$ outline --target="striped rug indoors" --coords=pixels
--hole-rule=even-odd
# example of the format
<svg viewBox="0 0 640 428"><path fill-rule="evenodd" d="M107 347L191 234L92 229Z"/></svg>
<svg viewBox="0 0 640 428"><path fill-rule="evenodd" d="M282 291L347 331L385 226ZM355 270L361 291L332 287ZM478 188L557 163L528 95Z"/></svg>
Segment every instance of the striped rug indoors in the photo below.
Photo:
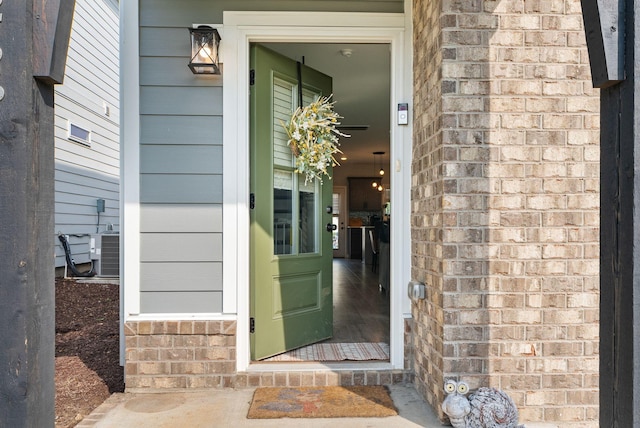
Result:
<svg viewBox="0 0 640 428"><path fill-rule="evenodd" d="M385 343L319 343L300 348L262 360L267 362L271 361L288 362L313 361L337 361L352 360L356 361L377 360L389 360L389 345Z"/></svg>

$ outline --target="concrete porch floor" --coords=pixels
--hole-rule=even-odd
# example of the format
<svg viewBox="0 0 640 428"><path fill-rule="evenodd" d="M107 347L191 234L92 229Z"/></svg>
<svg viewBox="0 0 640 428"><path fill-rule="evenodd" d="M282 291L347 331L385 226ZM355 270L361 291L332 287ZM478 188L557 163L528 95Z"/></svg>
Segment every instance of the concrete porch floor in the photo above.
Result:
<svg viewBox="0 0 640 428"><path fill-rule="evenodd" d="M405 427L419 427L438 428L443 426L439 421L432 410L419 395L412 385L393 385L388 388L400 415L390 417L378 418L284 419L271 419L251 420L246 417L255 389L221 389L192 392L142 393L126 393L114 394L92 413L77 425L78 428L130 428L187 428L230 427L236 428L247 427L301 427L309 428L332 427L374 428Z"/></svg>

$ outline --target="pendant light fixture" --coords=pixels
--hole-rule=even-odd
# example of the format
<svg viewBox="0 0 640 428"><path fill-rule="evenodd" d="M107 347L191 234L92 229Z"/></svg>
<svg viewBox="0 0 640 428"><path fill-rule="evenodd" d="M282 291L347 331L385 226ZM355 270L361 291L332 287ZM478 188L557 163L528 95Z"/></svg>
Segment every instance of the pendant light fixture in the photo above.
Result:
<svg viewBox="0 0 640 428"><path fill-rule="evenodd" d="M385 153L384 151L377 151L373 152L374 158L374 171L376 170L378 162L380 164L380 168L378 174L380 177L379 181L374 179L372 183L372 187L377 189L378 191L382 191L384 188L382 183L382 179L385 173L383 166L383 162L381 158Z"/></svg>

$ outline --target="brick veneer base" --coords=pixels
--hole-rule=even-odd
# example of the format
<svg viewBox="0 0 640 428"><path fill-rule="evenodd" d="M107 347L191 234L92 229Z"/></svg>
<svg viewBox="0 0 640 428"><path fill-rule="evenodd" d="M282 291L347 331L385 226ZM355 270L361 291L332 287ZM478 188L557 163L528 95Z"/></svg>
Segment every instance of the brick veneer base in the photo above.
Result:
<svg viewBox="0 0 640 428"><path fill-rule="evenodd" d="M127 390L142 388L146 389L235 387L236 345L236 321L132 321L125 323L126 358L125 365L125 381Z"/></svg>
<svg viewBox="0 0 640 428"><path fill-rule="evenodd" d="M260 372L258 373L236 372L236 321L133 321L125 323L126 354L125 371L126 391L158 389L192 389L232 387L237 388L265 386L314 386L353 385L381 385L413 383L413 374L408 370L372 370Z"/></svg>
<svg viewBox="0 0 640 428"><path fill-rule="evenodd" d="M236 379L236 388L251 387L268 387L289 386L293 387L302 386L342 386L365 385L385 385L413 383L413 377L410 372L403 370L350 370L346 371L299 371L277 372L243 373L238 373Z"/></svg>

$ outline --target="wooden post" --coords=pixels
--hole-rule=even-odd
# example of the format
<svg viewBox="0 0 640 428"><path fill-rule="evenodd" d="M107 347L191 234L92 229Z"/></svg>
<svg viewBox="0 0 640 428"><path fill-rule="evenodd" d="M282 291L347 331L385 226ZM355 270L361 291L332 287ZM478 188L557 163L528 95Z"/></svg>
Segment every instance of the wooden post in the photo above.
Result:
<svg viewBox="0 0 640 428"><path fill-rule="evenodd" d="M594 76L594 86L604 88L601 92L601 179L600 286L601 290L600 315L600 427L640 427L640 70L634 65L640 56L640 0L628 0L610 1L607 8L594 9L595 2L602 6L602 1L582 0L591 66ZM611 37L611 28L599 23L619 20L610 15L620 13L625 16L626 23L624 37L616 37L617 45L598 42ZM623 65L621 73L615 73L614 51ZM589 29L602 28L602 35L589 34Z"/></svg>
<svg viewBox="0 0 640 428"><path fill-rule="evenodd" d="M586 38L590 61L593 82L595 87L602 88L610 86L624 80L624 41L626 26L624 14L625 8L624 0L581 0Z"/></svg>
<svg viewBox="0 0 640 428"><path fill-rule="evenodd" d="M56 13L55 25L49 20L58 0L0 1L0 133L0 427L54 427L54 308L55 304L54 283L54 137L53 84L61 81L59 60L64 66L70 29L65 30L57 23L71 22L64 16L73 14L73 2L69 11L67 5ZM44 74L46 67L38 66L38 80L34 76L34 52L47 52L50 48L49 64L59 64L48 67L57 75ZM33 27L39 27L38 37L34 37ZM34 39L38 40L38 48L34 48ZM44 34L57 36L40 37Z"/></svg>

